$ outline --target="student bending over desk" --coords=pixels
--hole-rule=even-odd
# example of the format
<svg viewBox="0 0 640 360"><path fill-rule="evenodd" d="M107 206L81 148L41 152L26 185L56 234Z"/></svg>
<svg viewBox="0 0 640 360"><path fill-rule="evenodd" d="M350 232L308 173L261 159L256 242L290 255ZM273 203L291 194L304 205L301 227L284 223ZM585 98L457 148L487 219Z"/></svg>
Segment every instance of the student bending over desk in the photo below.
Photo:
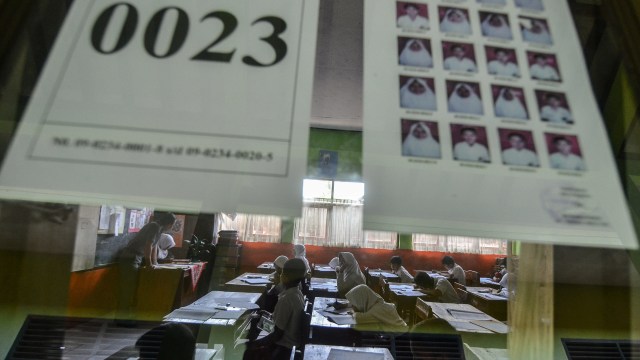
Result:
<svg viewBox="0 0 640 360"><path fill-rule="evenodd" d="M289 260L284 264L281 276L281 281L284 285L286 289L280 294L272 316L275 328L273 332L260 339L248 342L246 352L245 350L244 359L269 359L273 360L286 359L290 358L291 350L294 346L298 347L301 346L301 336L300 336L302 317L302 313L304 309L304 297L299 287L300 282L304 279L306 272L306 267L304 262L300 259L295 258Z"/></svg>
<svg viewBox="0 0 640 360"><path fill-rule="evenodd" d="M426 273L421 272L416 275L415 280L416 285L423 289L427 294L433 296L437 301L445 303L460 303L460 299L457 293L447 278L439 278L435 280Z"/></svg>
<svg viewBox="0 0 640 360"><path fill-rule="evenodd" d="M400 278L402 283L414 283L414 278L409 273L402 265L402 258L399 256L393 256L390 260L390 264L392 271L392 273L398 275Z"/></svg>
<svg viewBox="0 0 640 360"><path fill-rule="evenodd" d="M444 256L442 259L442 263L447 270L450 275L450 279L454 280L462 285L466 285L466 281L464 269L454 261L454 259L450 256Z"/></svg>
<svg viewBox="0 0 640 360"><path fill-rule="evenodd" d="M338 292L342 297L349 291L358 285L366 283L364 275L361 271L358 263L353 254L349 252L340 252L338 257L339 259L339 265L336 269L337 275L337 284Z"/></svg>
<svg viewBox="0 0 640 360"><path fill-rule="evenodd" d="M398 332L405 333L408 329L407 325L398 314L395 305L384 301L383 299L366 285L358 285L351 290L346 294L346 298L354 310L354 316L357 328L363 326L368 330L382 330L388 332Z"/></svg>

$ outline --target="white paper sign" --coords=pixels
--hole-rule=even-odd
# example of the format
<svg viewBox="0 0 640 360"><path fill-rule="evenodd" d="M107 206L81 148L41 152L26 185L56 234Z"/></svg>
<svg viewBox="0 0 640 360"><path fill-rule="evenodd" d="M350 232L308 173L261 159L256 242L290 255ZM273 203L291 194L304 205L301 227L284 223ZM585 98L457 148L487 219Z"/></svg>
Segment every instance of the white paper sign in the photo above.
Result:
<svg viewBox="0 0 640 360"><path fill-rule="evenodd" d="M364 142L363 169L366 186L364 220L366 229L417 233L461 235L527 241L611 247L637 248L637 242L600 115L590 87L579 44L567 3L559 0L367 1L365 5L364 86Z"/></svg>
<svg viewBox="0 0 640 360"><path fill-rule="evenodd" d="M238 211L297 216L300 212L302 179L305 173L318 7L318 0L226 0L150 1L82 0L74 3L15 138L0 175L1 197L33 200L132 204L193 211Z"/></svg>

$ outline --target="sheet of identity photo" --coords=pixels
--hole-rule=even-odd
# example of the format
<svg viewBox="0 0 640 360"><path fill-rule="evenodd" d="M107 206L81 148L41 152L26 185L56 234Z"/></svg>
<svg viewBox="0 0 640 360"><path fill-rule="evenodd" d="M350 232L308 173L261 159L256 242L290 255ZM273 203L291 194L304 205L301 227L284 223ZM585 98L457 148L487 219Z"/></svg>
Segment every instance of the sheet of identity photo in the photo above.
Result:
<svg viewBox="0 0 640 360"><path fill-rule="evenodd" d="M535 90L541 120L553 124L573 124L574 122L566 96L564 93L548 91L549 90Z"/></svg>
<svg viewBox="0 0 640 360"><path fill-rule="evenodd" d="M399 1L396 3L397 21L397 27L407 30L428 30L430 26L428 10L427 4L410 2Z"/></svg>
<svg viewBox="0 0 640 360"><path fill-rule="evenodd" d="M476 64L476 58L473 44L469 43L463 43L443 41L442 43L443 57L443 64L445 70L475 73L478 71Z"/></svg>
<svg viewBox="0 0 640 360"><path fill-rule="evenodd" d="M454 7L447 7L439 6L440 27L440 31L444 33L448 33L462 35L472 35L472 29L470 23L468 10Z"/></svg>
<svg viewBox="0 0 640 360"><path fill-rule="evenodd" d="M529 70L531 78L537 80L560 82L561 78L556 56L551 54L529 51L527 51L527 56L529 64Z"/></svg>
<svg viewBox="0 0 640 360"><path fill-rule="evenodd" d="M402 37L398 37L398 49L399 63L400 65L409 66L429 68L433 68L433 59L431 53L431 44L429 39L416 38Z"/></svg>
<svg viewBox="0 0 640 360"><path fill-rule="evenodd" d="M496 117L528 120L529 118L524 90L520 88L501 85L491 85L494 102L494 112Z"/></svg>
<svg viewBox="0 0 640 360"><path fill-rule="evenodd" d="M485 127L472 125L456 124L451 124L451 132L453 148L453 156L454 160L463 161L489 163L491 160L486 131Z"/></svg>
<svg viewBox="0 0 640 360"><path fill-rule="evenodd" d="M498 130L500 139L502 163L509 166L539 167L540 165L533 138L533 135L531 131L511 129L506 129L500 128Z"/></svg>
<svg viewBox="0 0 640 360"><path fill-rule="evenodd" d="M545 133L545 137L549 154L550 166L555 169L561 170L584 171L587 169L583 159L581 150L577 136L564 134L552 133Z"/></svg>
<svg viewBox="0 0 640 360"><path fill-rule="evenodd" d="M399 93L400 97L400 107L407 109L417 109L433 111L437 110L437 105L436 96L434 90L434 80L431 78L418 77L400 76L400 89Z"/></svg>
<svg viewBox="0 0 640 360"><path fill-rule="evenodd" d="M484 111L481 97L480 86L478 83L451 80L447 80L446 85L448 97L448 111L452 113L459 113L477 115L483 115Z"/></svg>
<svg viewBox="0 0 640 360"><path fill-rule="evenodd" d="M513 38L512 32L509 19L507 14L490 12L480 11L480 18L482 35L486 37L502 39L507 40L512 40Z"/></svg>
<svg viewBox="0 0 640 360"><path fill-rule="evenodd" d="M401 124L402 146L402 155L412 157L421 157L439 159L441 158L441 151L439 139L438 124L435 122L402 119Z"/></svg>
<svg viewBox="0 0 640 360"><path fill-rule="evenodd" d="M523 41L528 42L546 45L552 45L553 43L552 37L549 28L547 21L543 19L521 16L519 18L519 23L521 31Z"/></svg>
<svg viewBox="0 0 640 360"><path fill-rule="evenodd" d="M487 66L489 74L494 75L507 77L518 78L521 76L520 70L518 64L517 55L514 49L490 46L485 46L485 50L487 61Z"/></svg>

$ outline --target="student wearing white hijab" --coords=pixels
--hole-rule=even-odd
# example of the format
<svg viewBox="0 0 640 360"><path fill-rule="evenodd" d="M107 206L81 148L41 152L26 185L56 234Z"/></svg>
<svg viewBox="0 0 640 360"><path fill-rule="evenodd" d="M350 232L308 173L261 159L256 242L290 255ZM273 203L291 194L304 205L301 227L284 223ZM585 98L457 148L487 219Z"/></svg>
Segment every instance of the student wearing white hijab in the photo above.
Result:
<svg viewBox="0 0 640 360"><path fill-rule="evenodd" d="M469 84L463 83L457 83L449 97L448 104L448 108L449 112L460 113L465 113L479 115L483 115L483 106L480 98Z"/></svg>
<svg viewBox="0 0 640 360"><path fill-rule="evenodd" d="M558 136L553 139L553 143L558 151L550 155L550 159L551 167L555 169L584 171L586 168L584 163L581 157L572 153L572 144L568 139L562 136Z"/></svg>
<svg viewBox="0 0 640 360"><path fill-rule="evenodd" d="M441 32L448 33L454 33L464 35L470 35L472 32L470 24L466 13L462 9L454 8L448 8L445 12L443 18L440 23L440 28Z"/></svg>
<svg viewBox="0 0 640 360"><path fill-rule="evenodd" d="M456 143L453 152L454 159L461 161L486 162L490 162L490 156L488 150L484 145L477 143L477 132L474 128L466 127L460 130L463 141Z"/></svg>
<svg viewBox="0 0 640 360"><path fill-rule="evenodd" d="M403 7L405 14L398 17L397 22L397 27L408 30L425 30L430 28L429 20L425 17L419 15L419 9L417 4L411 3L406 3Z"/></svg>
<svg viewBox="0 0 640 360"><path fill-rule="evenodd" d="M395 304L387 303L377 294L366 285L359 285L348 291L345 296L354 310L354 316L357 328L365 327L368 330L381 330L387 332L396 332L403 333L408 330L407 325L398 314Z"/></svg>
<svg viewBox="0 0 640 360"><path fill-rule="evenodd" d="M399 64L401 65L423 67L433 67L433 60L431 55L425 46L422 40L416 39L409 39L406 43L404 47L399 56Z"/></svg>
<svg viewBox="0 0 640 360"><path fill-rule="evenodd" d="M173 248L176 245L174 240L172 236L168 234L164 233L162 233L159 238L157 246L158 248L157 258L160 259L166 259L169 255L169 249Z"/></svg>
<svg viewBox="0 0 640 360"><path fill-rule="evenodd" d="M339 265L339 258L337 257L335 257L331 259L328 265L333 269L335 270Z"/></svg>
<svg viewBox="0 0 640 360"><path fill-rule="evenodd" d="M537 154L529 149L525 148L526 143L524 137L518 133L510 133L508 137L511 147L502 151L502 160L505 165L516 166L520 166L539 167L539 163Z"/></svg>
<svg viewBox="0 0 640 360"><path fill-rule="evenodd" d="M543 54L536 54L534 57L535 61L530 67L530 73L532 78L539 80L556 81L560 81L560 76L554 67L549 64L548 57Z"/></svg>
<svg viewBox="0 0 640 360"><path fill-rule="evenodd" d="M337 286L339 294L344 295L353 288L358 285L365 284L366 282L364 275L361 271L358 263L353 254L349 252L340 252L338 255L339 261L339 265L336 269L337 277Z"/></svg>
<svg viewBox="0 0 640 360"><path fill-rule="evenodd" d="M414 77L407 80L400 90L400 107L406 108L430 110L435 111L437 107L435 94L424 79Z"/></svg>
<svg viewBox="0 0 640 360"><path fill-rule="evenodd" d="M451 48L452 55L448 57L444 60L444 68L447 70L467 72L477 72L477 68L475 62L467 56L466 51L462 45L458 44L453 44Z"/></svg>
<svg viewBox="0 0 640 360"><path fill-rule="evenodd" d="M542 0L515 0L515 3L517 7L534 10L544 10L543 3L542 5Z"/></svg>
<svg viewBox="0 0 640 360"><path fill-rule="evenodd" d="M411 156L433 158L441 158L440 144L434 139L428 126L422 122L417 122L410 126L409 133L403 142L402 147L402 156Z"/></svg>
<svg viewBox="0 0 640 360"><path fill-rule="evenodd" d="M487 37L499 38L508 40L512 39L512 34L510 26L505 14L499 14L489 13L483 21L481 25L482 34Z"/></svg>
<svg viewBox="0 0 640 360"><path fill-rule="evenodd" d="M545 98L547 103L541 109L541 117L543 121L547 121L551 123L562 124L573 124L574 121L572 115L569 110L561 105L559 97L553 94L547 94Z"/></svg>
<svg viewBox="0 0 640 360"><path fill-rule="evenodd" d="M528 27L521 23L522 35L524 41L529 42L548 45L552 45L553 41L550 33L548 29L545 21L537 19L530 19L530 25Z"/></svg>
<svg viewBox="0 0 640 360"><path fill-rule="evenodd" d="M512 90L506 87L502 87L499 92L498 98L495 103L495 114L497 117L501 117L523 119L528 119L528 114L526 108L520 99L514 94Z"/></svg>
<svg viewBox="0 0 640 360"><path fill-rule="evenodd" d="M306 257L306 249L304 245L302 244L295 244L294 247L294 258L297 258L302 260L305 264L307 270L307 274L311 272L311 269L308 261Z"/></svg>
<svg viewBox="0 0 640 360"><path fill-rule="evenodd" d="M499 48L494 49L495 59L488 63L488 71L490 74L503 76L514 77L520 77L520 72L518 66L511 60L507 49Z"/></svg>

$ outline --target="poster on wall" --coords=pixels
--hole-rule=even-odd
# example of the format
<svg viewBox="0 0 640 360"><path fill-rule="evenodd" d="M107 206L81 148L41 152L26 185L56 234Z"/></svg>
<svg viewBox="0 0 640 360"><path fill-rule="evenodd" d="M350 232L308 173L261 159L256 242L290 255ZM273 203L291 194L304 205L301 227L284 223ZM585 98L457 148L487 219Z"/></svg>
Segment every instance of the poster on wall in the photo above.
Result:
<svg viewBox="0 0 640 360"><path fill-rule="evenodd" d="M189 212L237 211L296 217L300 213L302 180L305 173L319 0L230 0L148 1L88 0L74 2L11 145L0 174L0 198L77 203L113 203L130 206Z"/></svg>
<svg viewBox="0 0 640 360"><path fill-rule="evenodd" d="M603 123L591 89L579 42L566 1L550 0L383 1L366 0L365 5L363 148L363 174L365 183L364 222L366 229L415 233L459 235L547 243L627 248L638 246Z"/></svg>

